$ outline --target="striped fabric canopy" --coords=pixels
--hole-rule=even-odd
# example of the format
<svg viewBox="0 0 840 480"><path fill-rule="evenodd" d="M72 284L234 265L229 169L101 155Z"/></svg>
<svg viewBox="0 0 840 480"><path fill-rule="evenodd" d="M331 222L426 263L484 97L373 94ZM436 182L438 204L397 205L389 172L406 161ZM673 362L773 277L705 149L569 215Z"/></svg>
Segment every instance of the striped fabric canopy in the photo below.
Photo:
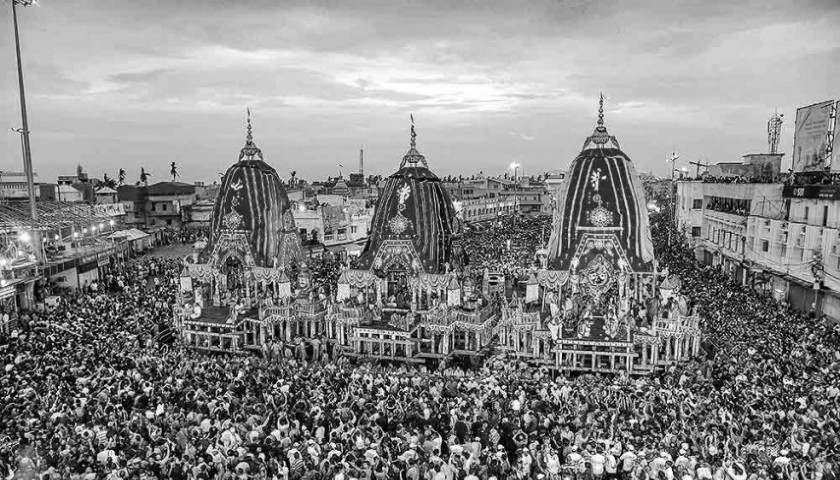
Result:
<svg viewBox="0 0 840 480"><path fill-rule="evenodd" d="M211 220L212 242L205 251L213 251L216 243L220 240L224 231L241 231L247 236L254 258L255 265L259 267L274 267L285 267L293 260L298 261L302 258L302 250L287 194L280 178L275 170L262 159L262 153L253 142L249 118L247 141L240 154L239 161L230 167L224 176L215 202Z"/></svg>
<svg viewBox="0 0 840 480"><path fill-rule="evenodd" d="M412 125L412 140L410 149L403 159L400 169L389 177L372 219L371 232L360 258L360 269L380 268L375 263L380 250L389 240L401 242L410 241L417 255L419 273L444 273L447 262L452 270L461 266L465 259L460 252L453 252L453 240L457 238L460 228L452 200L439 178L428 168L425 158L416 150L414 129Z"/></svg>
<svg viewBox="0 0 840 480"><path fill-rule="evenodd" d="M573 260L584 251L597 254L600 245L617 243L615 251L606 257L617 259L624 256L630 270L638 272L651 270L650 263L654 258L649 221L642 184L630 158L618 148L618 142L606 133L601 120L593 135L587 139L583 150L574 160L559 191L552 234L549 246L549 269L567 271L573 264Z"/></svg>

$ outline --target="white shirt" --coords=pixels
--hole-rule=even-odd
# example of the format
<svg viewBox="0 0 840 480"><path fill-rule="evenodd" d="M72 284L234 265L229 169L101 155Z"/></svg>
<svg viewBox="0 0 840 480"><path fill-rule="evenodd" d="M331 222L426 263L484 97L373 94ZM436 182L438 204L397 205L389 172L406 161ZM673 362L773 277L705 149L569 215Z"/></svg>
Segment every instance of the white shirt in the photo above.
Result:
<svg viewBox="0 0 840 480"><path fill-rule="evenodd" d="M591 466L593 475L603 475L604 471L606 460L605 456L599 453L596 453L590 457Z"/></svg>
<svg viewBox="0 0 840 480"><path fill-rule="evenodd" d="M617 467L617 460L613 454L609 453L606 456L606 464L605 466L606 472L611 474L616 473Z"/></svg>
<svg viewBox="0 0 840 480"><path fill-rule="evenodd" d="M620 459L623 463L622 462L623 471L630 472L637 457L635 453L631 451L628 451L621 455Z"/></svg>

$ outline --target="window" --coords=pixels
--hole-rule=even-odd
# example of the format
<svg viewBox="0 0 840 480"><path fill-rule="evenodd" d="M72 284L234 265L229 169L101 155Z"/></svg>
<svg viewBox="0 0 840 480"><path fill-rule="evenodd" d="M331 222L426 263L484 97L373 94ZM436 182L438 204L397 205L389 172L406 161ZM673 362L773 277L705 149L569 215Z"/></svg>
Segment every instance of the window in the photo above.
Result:
<svg viewBox="0 0 840 480"><path fill-rule="evenodd" d="M307 229L305 228L300 228L299 231L300 235L304 235L303 236L307 235Z"/></svg>
<svg viewBox="0 0 840 480"><path fill-rule="evenodd" d="M809 213L809 208L810 207L806 206L804 208L804 221L806 222L808 221Z"/></svg>
<svg viewBox="0 0 840 480"><path fill-rule="evenodd" d="M702 227L692 227L692 236L695 237L700 237L702 234Z"/></svg>
<svg viewBox="0 0 840 480"><path fill-rule="evenodd" d="M762 240L761 246L762 252L769 252L769 241L767 240Z"/></svg>
<svg viewBox="0 0 840 480"><path fill-rule="evenodd" d="M823 209L823 219L822 226L825 227L827 226L829 213L829 206L825 205Z"/></svg>
<svg viewBox="0 0 840 480"><path fill-rule="evenodd" d="M357 227L356 225L352 225L351 228L351 232L352 234L356 234L357 232Z"/></svg>
<svg viewBox="0 0 840 480"><path fill-rule="evenodd" d="M703 201L702 199L694 199L693 202L692 209L702 209Z"/></svg>
<svg viewBox="0 0 840 480"><path fill-rule="evenodd" d="M163 203L165 204L162 204L162 209L164 212L167 211L167 204Z"/></svg>

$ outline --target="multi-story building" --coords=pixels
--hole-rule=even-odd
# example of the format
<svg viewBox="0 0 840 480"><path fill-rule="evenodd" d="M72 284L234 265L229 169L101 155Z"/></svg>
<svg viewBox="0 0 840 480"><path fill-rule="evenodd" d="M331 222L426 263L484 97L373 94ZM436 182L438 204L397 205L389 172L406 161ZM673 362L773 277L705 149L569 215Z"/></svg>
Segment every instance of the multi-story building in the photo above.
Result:
<svg viewBox="0 0 840 480"><path fill-rule="evenodd" d="M551 213L551 195L543 184L532 184L526 179L512 185L508 188L500 192L499 196L505 199L511 199L514 203L515 211L526 214L546 214Z"/></svg>
<svg viewBox="0 0 840 480"><path fill-rule="evenodd" d="M513 180L497 177L486 177L480 174L477 178L467 179L462 182L461 193L461 199L482 198L482 197L495 198L500 195L506 190L511 190L515 184Z"/></svg>
<svg viewBox="0 0 840 480"><path fill-rule="evenodd" d="M522 177L516 182L510 179L501 177L485 177L480 174L477 178L465 179L458 179L442 183L452 198L461 201L465 209L464 219L486 219L504 210L493 210L494 205L510 203L514 206L509 213L516 211L528 214L546 214L551 212L553 194L548 189L548 184L541 182L533 182L527 177ZM563 180L561 175L558 180Z"/></svg>
<svg viewBox="0 0 840 480"><path fill-rule="evenodd" d="M292 211L298 229L304 245L320 244L327 248L336 249L341 249L354 253L358 253L368 235L372 214L371 210L353 203L334 205L322 205L315 208L308 208L304 203L299 203Z"/></svg>
<svg viewBox="0 0 840 480"><path fill-rule="evenodd" d="M118 203L118 192L110 187L104 186L95 191L95 204L109 204Z"/></svg>
<svg viewBox="0 0 840 480"><path fill-rule="evenodd" d="M147 194L147 216L150 227L163 226L177 228L181 226L189 220L189 212L195 200L195 186L190 184L178 182L159 182L148 187Z"/></svg>
<svg viewBox="0 0 840 480"><path fill-rule="evenodd" d="M164 227L178 228L190 220L190 211L195 200L195 185L178 182L160 182L149 186L122 186L118 188L118 199L124 206L126 217L125 221L127 225L143 228Z"/></svg>
<svg viewBox="0 0 840 480"><path fill-rule="evenodd" d="M784 185L782 192L783 201L781 211L775 218L755 216L749 219L748 228L749 258L754 265L754 269L763 274L766 279L765 288L777 298L788 301L792 306L801 310L818 312L835 319L840 319L840 234L840 185Z"/></svg>
<svg viewBox="0 0 840 480"><path fill-rule="evenodd" d="M499 216L513 214L515 205L513 198L493 198L486 197L482 198L467 199L460 201L461 217L465 222L476 222L492 220Z"/></svg>
<svg viewBox="0 0 840 480"><path fill-rule="evenodd" d="M5 200L27 200L29 197L28 185L26 176L24 172L12 172L0 171L0 199ZM36 188L36 195L40 194L40 190Z"/></svg>
<svg viewBox="0 0 840 480"><path fill-rule="evenodd" d="M735 280L761 291L802 311L811 312L840 320L840 208L840 184L809 183L803 176L792 176L783 183L769 181L779 179L780 156L760 155L757 170L744 169L745 162L741 164L727 163L709 168L717 175L706 175L703 180L678 181L676 219L678 228L693 239L698 259L706 264L718 266Z"/></svg>

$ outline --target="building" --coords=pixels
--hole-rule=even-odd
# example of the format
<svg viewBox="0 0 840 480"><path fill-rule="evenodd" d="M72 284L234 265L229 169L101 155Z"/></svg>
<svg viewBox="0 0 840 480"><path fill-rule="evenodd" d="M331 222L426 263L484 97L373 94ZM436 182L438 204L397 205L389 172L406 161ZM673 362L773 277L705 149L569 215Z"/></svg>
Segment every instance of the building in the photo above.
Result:
<svg viewBox="0 0 840 480"><path fill-rule="evenodd" d="M466 222L478 222L492 220L500 216L513 214L515 206L514 198L494 198L484 197L462 200L457 203L460 209L461 218Z"/></svg>
<svg viewBox="0 0 840 480"><path fill-rule="evenodd" d="M840 321L840 205L840 185L786 185L781 187L783 200L781 211L777 216L750 216L747 228L748 260L759 281L759 286L780 300L786 301L799 310L815 312Z"/></svg>
<svg viewBox="0 0 840 480"><path fill-rule="evenodd" d="M27 200L29 196L27 179L24 172L6 172L4 171L0 173L0 200ZM40 195L40 189L36 187L36 195Z"/></svg>
<svg viewBox="0 0 840 480"><path fill-rule="evenodd" d="M741 162L725 162L709 166L701 180L678 181L676 219L678 228L692 238L698 259L707 264L719 267L733 279L766 294L799 310L840 320L840 184L835 176L818 172L796 172L787 176L781 173L782 153L745 155Z"/></svg>
<svg viewBox="0 0 840 480"><path fill-rule="evenodd" d="M752 243L748 235L748 224L751 219L767 219L778 218L783 213L782 185L778 183L756 183L744 184L690 181L678 183L677 220L679 228L693 239L698 260L708 265L719 266L733 279L743 284L747 284L750 268L748 260Z"/></svg>
<svg viewBox="0 0 840 480"><path fill-rule="evenodd" d="M211 185L207 185L203 182L194 182L195 191L195 195L196 201L208 201L213 202L218 194L220 188L219 184L215 182Z"/></svg>
<svg viewBox="0 0 840 480"><path fill-rule="evenodd" d="M486 220L491 211L496 212L497 205L511 203L516 207L507 212L500 206L505 213L512 213L516 211L527 214L549 214L552 210L552 199L554 195L550 192L546 183L533 181L528 177L522 177L516 181L501 177L486 177L481 174L476 178L466 179L454 179L442 182L451 198L461 201L463 207L467 209L463 214L464 221L472 221L477 219Z"/></svg>
<svg viewBox="0 0 840 480"><path fill-rule="evenodd" d="M58 201L72 203L81 203L86 202L86 198L85 191L76 187L80 184L58 184L55 189L56 200Z"/></svg>
<svg viewBox="0 0 840 480"><path fill-rule="evenodd" d="M551 196L552 197L556 198L563 181L565 177L565 172L559 171L553 171L546 174L544 181L546 189Z"/></svg>
<svg viewBox="0 0 840 480"><path fill-rule="evenodd" d="M358 253L367 237L370 227L372 215L370 209L351 204L327 205L320 205L314 208L309 208L301 202L292 212L301 238L305 246L322 245L329 250L338 251L346 251L350 253Z"/></svg>
<svg viewBox="0 0 840 480"><path fill-rule="evenodd" d="M199 226L209 226L213 209L213 202L209 200L203 199L201 200L197 200L192 206L189 219L189 225L198 227Z"/></svg>
<svg viewBox="0 0 840 480"><path fill-rule="evenodd" d="M118 203L118 192L110 187L104 186L95 191L96 204L111 204Z"/></svg>
<svg viewBox="0 0 840 480"><path fill-rule="evenodd" d="M195 185L179 182L160 182L147 187L147 214L148 226L153 227L163 226L168 227L179 228L190 219L189 213L195 200Z"/></svg>
<svg viewBox="0 0 840 480"><path fill-rule="evenodd" d="M167 227L178 228L190 220L190 213L195 200L195 186L190 184L178 182L160 182L149 186L140 185L138 186L126 185L118 187L118 201L123 204L126 214L125 222L129 226L140 228Z"/></svg>
<svg viewBox="0 0 840 480"><path fill-rule="evenodd" d="M525 214L551 214L551 200L552 196L543 183L532 183L529 178L525 177L516 182L513 182L497 194L507 201L513 201L515 211Z"/></svg>
<svg viewBox="0 0 840 480"><path fill-rule="evenodd" d="M512 190L515 185L515 181L504 178L492 177L486 177L481 174L476 178L463 180L460 195L461 199L483 198L481 197L495 198L500 195L506 190Z"/></svg>

